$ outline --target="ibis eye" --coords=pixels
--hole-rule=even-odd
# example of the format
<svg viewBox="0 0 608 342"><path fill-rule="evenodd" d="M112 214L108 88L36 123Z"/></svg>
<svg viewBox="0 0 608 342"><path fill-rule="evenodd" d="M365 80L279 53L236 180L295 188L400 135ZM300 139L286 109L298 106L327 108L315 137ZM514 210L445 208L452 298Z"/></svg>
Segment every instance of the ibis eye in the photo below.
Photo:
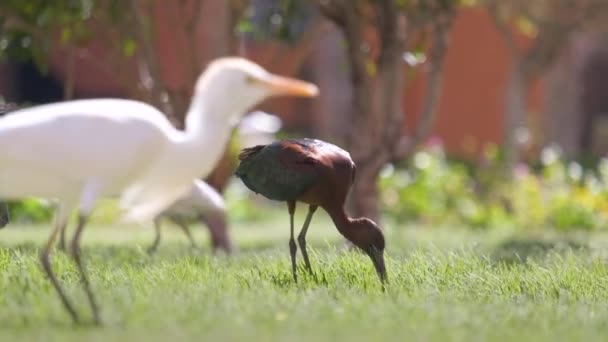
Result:
<svg viewBox="0 0 608 342"><path fill-rule="evenodd" d="M254 77L250 76L246 76L245 78L245 82L250 85L255 83L258 82L258 79Z"/></svg>

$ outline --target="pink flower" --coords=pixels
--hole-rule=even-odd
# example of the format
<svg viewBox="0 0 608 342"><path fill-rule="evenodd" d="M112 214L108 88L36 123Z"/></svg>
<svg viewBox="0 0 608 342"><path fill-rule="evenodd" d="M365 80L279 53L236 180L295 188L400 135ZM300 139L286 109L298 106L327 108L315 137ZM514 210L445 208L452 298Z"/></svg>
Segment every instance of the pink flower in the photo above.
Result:
<svg viewBox="0 0 608 342"><path fill-rule="evenodd" d="M529 175L530 173L529 167L527 164L523 163L519 163L514 167L513 172L514 176L519 179L523 178Z"/></svg>

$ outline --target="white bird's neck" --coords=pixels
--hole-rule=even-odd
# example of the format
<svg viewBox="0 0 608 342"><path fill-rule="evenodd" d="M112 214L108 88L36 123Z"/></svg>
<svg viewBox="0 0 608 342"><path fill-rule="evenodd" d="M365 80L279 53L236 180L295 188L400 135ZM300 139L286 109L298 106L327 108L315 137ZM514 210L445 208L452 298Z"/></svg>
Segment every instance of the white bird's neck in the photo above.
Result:
<svg viewBox="0 0 608 342"><path fill-rule="evenodd" d="M191 156L201 156L194 160L200 160L201 164L206 166L202 173L212 172L206 168L215 166L217 162L222 156L231 134L232 125L229 119L232 115L227 115L226 110L217 105L214 105L213 101L206 101L199 97L194 97L185 118L185 122L184 143ZM222 115L217 115L217 113L222 113Z"/></svg>

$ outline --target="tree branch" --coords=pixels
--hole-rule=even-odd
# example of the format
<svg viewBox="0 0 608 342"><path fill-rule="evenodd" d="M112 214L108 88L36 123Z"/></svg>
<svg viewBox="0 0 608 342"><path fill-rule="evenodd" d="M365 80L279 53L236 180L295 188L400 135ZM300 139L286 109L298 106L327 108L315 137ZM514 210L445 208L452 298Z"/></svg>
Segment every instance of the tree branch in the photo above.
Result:
<svg viewBox="0 0 608 342"><path fill-rule="evenodd" d="M493 1L488 5L488 11L490 15L493 20L494 24L499 32L503 37L506 46L509 52L514 56L519 55L519 51L515 42L514 36L509 25L503 21L504 20L500 17L498 4Z"/></svg>
<svg viewBox="0 0 608 342"><path fill-rule="evenodd" d="M404 49L407 37L406 34L407 30L405 26L405 16L401 14L394 0L381 0L378 5L377 16L377 23L381 44L381 51L378 60L378 67L381 68L385 65L391 64L395 59L399 59Z"/></svg>
<svg viewBox="0 0 608 342"><path fill-rule="evenodd" d="M154 97L154 101L160 104L161 109L176 126L181 127L181 121L174 111L170 96L163 84L160 68L154 48L150 31L152 26L146 19L150 17L144 13L137 0L131 0L131 9L135 18L135 32L141 47L141 54L139 54L139 62L144 79L143 83L152 93ZM144 80L149 77L148 83Z"/></svg>
<svg viewBox="0 0 608 342"><path fill-rule="evenodd" d="M67 47L66 66L66 72L63 90L63 100L71 100L74 96L75 67L75 60L76 48L74 42L70 41Z"/></svg>
<svg viewBox="0 0 608 342"><path fill-rule="evenodd" d="M245 14L249 4L249 0L230 0L229 25L228 29L230 30L229 32L228 39L230 40L229 49L229 54L241 55L246 53L245 51L241 51L242 46L241 35L237 34L236 28L238 27L238 24Z"/></svg>
<svg viewBox="0 0 608 342"><path fill-rule="evenodd" d="M48 36L49 31L41 28L35 25L33 25L23 20L17 15L6 9L0 7L0 17L6 18L2 27L12 29L21 30L28 33L35 38L40 39Z"/></svg>
<svg viewBox="0 0 608 342"><path fill-rule="evenodd" d="M555 27L550 29L541 29L535 40L533 45L526 52L522 60L522 67L524 82L527 84L535 78L539 74L551 66L558 57L563 47L570 37L570 34L574 28L568 28L564 27L560 28Z"/></svg>
<svg viewBox="0 0 608 342"><path fill-rule="evenodd" d="M449 40L449 32L452 24L454 13L449 13L435 23L433 33L433 41L429 56L430 69L425 98L422 111L414 133L411 138L402 140L397 146L394 152L394 160L396 161L410 155L420 142L424 140L429 134L436 118L440 102L444 69L444 61L447 53Z"/></svg>
<svg viewBox="0 0 608 342"><path fill-rule="evenodd" d="M179 18L174 17L173 20L174 21L173 25L180 28L186 40L186 45L182 51L182 56L186 57L187 55L189 69L188 76L191 84L194 84L201 70L201 64L202 59L199 53L199 50L194 43L196 42L196 29L200 20L201 14L200 16L201 7L205 0L195 0L194 8L189 19L187 13L185 11L185 1L180 2L178 5Z"/></svg>
<svg viewBox="0 0 608 342"><path fill-rule="evenodd" d="M346 138L346 144L349 149L353 151L353 157L356 163L363 159L367 158L367 151L370 146L358 146L362 144L366 145L361 141L360 137L365 135L364 130L370 129L368 119L372 112L371 89L372 84L371 80L371 76L368 71L368 60L366 52L362 49L363 41L363 15L356 5L360 5L360 1L336 0L332 0L329 13L324 7L321 11L337 24L345 37L347 53L350 69L350 73L353 95L353 126Z"/></svg>
<svg viewBox="0 0 608 342"><path fill-rule="evenodd" d="M127 73L119 72L123 69L118 62L102 62L98 57L93 55L85 48L81 48L76 51L76 57L89 60L94 66L100 70L113 76L125 89L131 97L142 100L143 96L142 92L143 86L138 80L133 80Z"/></svg>
<svg viewBox="0 0 608 342"><path fill-rule="evenodd" d="M345 14L344 12L345 6L349 6L343 1L339 0L318 0L318 6L322 14L329 19L334 22L337 26L342 27L346 26L345 19Z"/></svg>
<svg viewBox="0 0 608 342"><path fill-rule="evenodd" d="M280 48L278 52L274 56L270 65L278 65L282 62L287 65L286 70L287 70L286 74L290 74L290 72L295 72L302 64L304 60L310 53L320 34L327 30L327 26L323 22L321 16L315 16L312 20L312 22L308 24L308 27L295 43L284 48Z"/></svg>
<svg viewBox="0 0 608 342"><path fill-rule="evenodd" d="M351 77L354 87L359 84L363 84L368 76L367 71L365 55L361 49L363 41L363 37L361 29L362 17L360 12L357 7L359 2L347 0L319 0L320 9L323 14L341 28L347 43L347 54L349 58L351 73Z"/></svg>

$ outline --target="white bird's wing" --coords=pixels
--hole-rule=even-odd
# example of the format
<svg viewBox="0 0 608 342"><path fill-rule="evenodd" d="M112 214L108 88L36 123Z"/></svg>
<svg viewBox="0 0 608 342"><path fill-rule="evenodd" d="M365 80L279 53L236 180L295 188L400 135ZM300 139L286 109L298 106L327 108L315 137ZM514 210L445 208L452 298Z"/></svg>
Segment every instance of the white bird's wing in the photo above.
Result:
<svg viewBox="0 0 608 342"><path fill-rule="evenodd" d="M28 108L16 111L0 119L0 198L20 198L28 196L45 197L79 196L80 187L91 181L102 183L101 196L116 195L136 178L156 157L157 151L164 149L167 144L170 126L162 114L151 106L135 101L115 99L97 99L65 102Z"/></svg>
<svg viewBox="0 0 608 342"><path fill-rule="evenodd" d="M225 204L223 198L215 189L203 181L196 179L184 182L184 177L173 175L181 170L175 162L165 160L158 165L172 165L171 169L151 167L148 173L142 177L125 192L121 199L121 207L128 209L128 213L121 220L140 222L150 220L159 215L173 210L186 211L190 208L194 211L225 211ZM166 154L166 158L171 158L171 154Z"/></svg>
<svg viewBox="0 0 608 342"><path fill-rule="evenodd" d="M126 222L141 222L150 221L172 205L178 199L188 191L188 187L177 184L173 185L166 183L161 184L154 182L141 182L134 185L128 189L121 198L120 203L121 208L127 211L120 220Z"/></svg>
<svg viewBox="0 0 608 342"><path fill-rule="evenodd" d="M167 150L162 152L154 161L123 194L120 200L120 206L128 211L122 219L124 221L139 222L151 220L173 204L181 197L186 195L191 188L194 181L192 171L188 168L185 169L180 165L183 161L183 156L180 156L180 151L172 150Z"/></svg>
<svg viewBox="0 0 608 342"><path fill-rule="evenodd" d="M191 187L190 191L183 195L169 207L160 214L161 216L186 217L197 217L202 214L217 213L223 213L225 210L225 204L221 195L212 187L204 181L197 179Z"/></svg>
<svg viewBox="0 0 608 342"><path fill-rule="evenodd" d="M197 179L192 190L190 194L190 198L193 203L195 203L200 207L206 210L222 211L225 210L225 202L223 198L220 193L207 183L201 180Z"/></svg>

